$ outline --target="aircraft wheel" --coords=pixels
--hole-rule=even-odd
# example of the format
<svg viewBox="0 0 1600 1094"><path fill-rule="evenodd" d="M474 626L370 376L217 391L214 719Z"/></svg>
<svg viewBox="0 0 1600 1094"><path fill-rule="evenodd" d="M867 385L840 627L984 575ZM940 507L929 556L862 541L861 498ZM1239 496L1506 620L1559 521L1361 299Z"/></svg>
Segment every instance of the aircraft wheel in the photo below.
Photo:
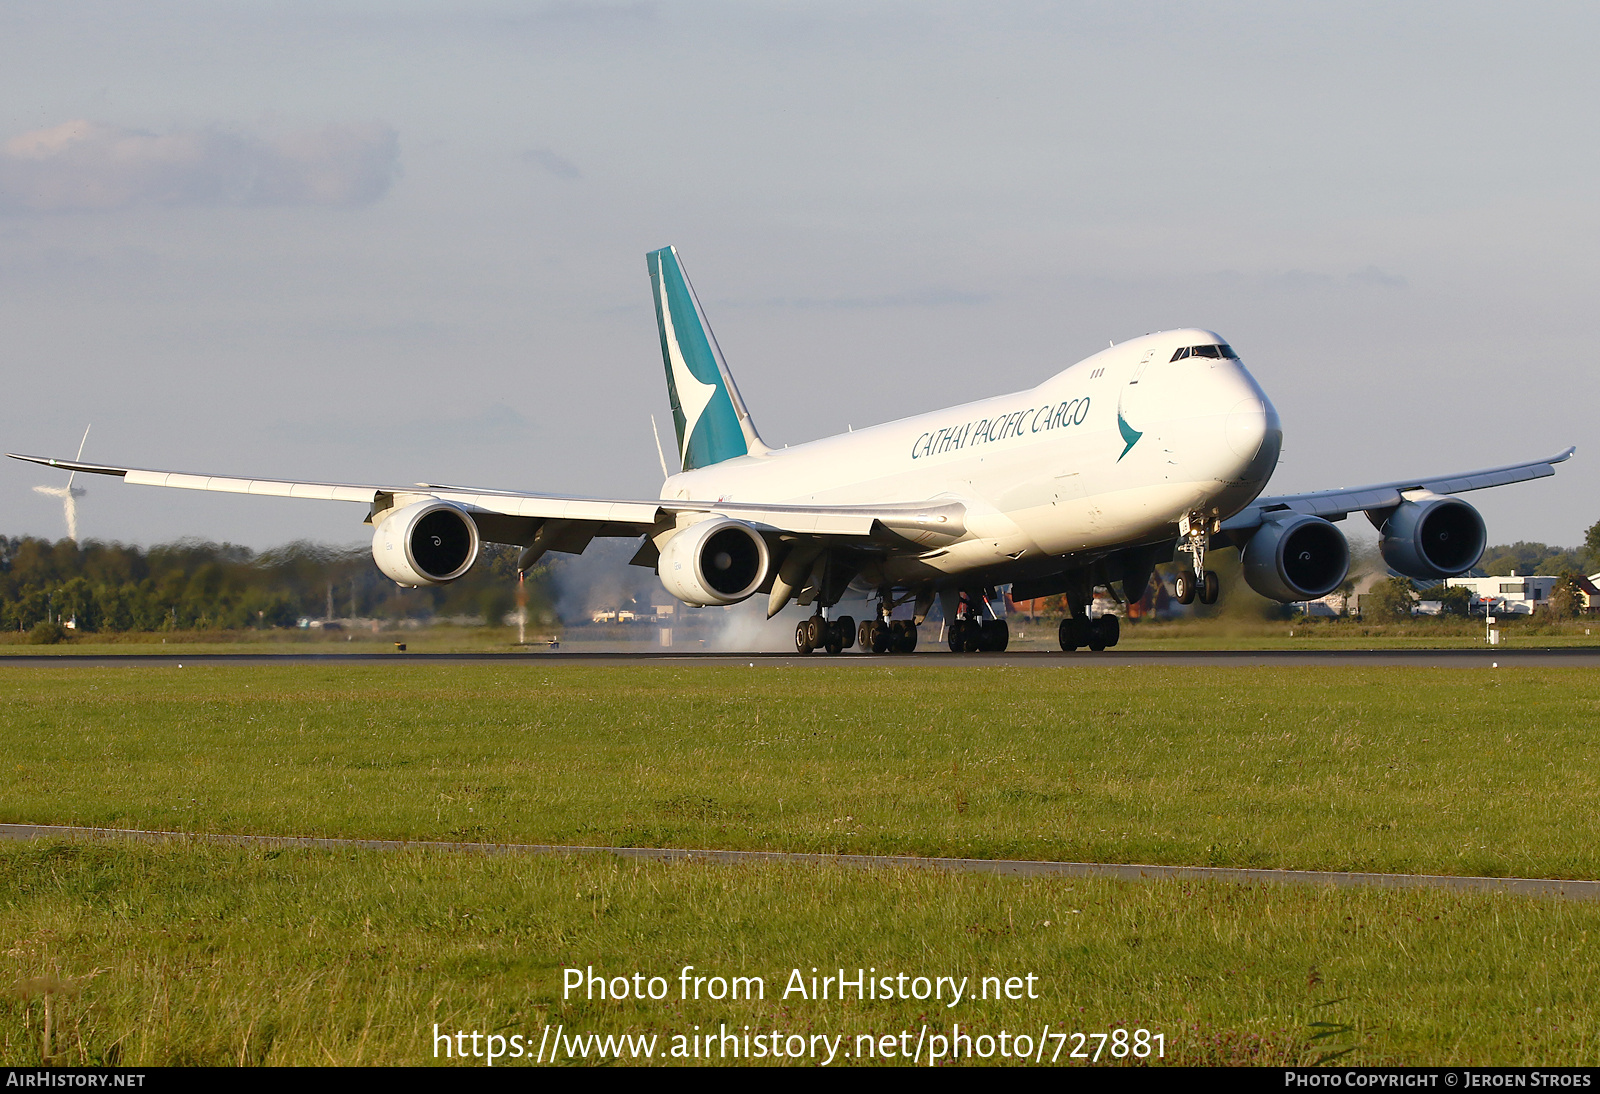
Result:
<svg viewBox="0 0 1600 1094"><path fill-rule="evenodd" d="M963 653L965 640L964 631L966 626L965 622L958 619L950 622L947 627L947 642L951 653Z"/></svg>
<svg viewBox="0 0 1600 1094"><path fill-rule="evenodd" d="M1103 652L1107 645L1104 623L1104 617L1089 620L1087 645L1090 650L1096 652Z"/></svg>
<svg viewBox="0 0 1600 1094"><path fill-rule="evenodd" d="M1113 615L1101 616L1099 621L1105 648L1112 648L1118 644L1120 637L1120 619Z"/></svg>
<svg viewBox="0 0 1600 1094"><path fill-rule="evenodd" d="M892 648L892 636L890 626L881 620L873 624L871 639L871 648L873 653L882 654L890 652Z"/></svg>
<svg viewBox="0 0 1600 1094"><path fill-rule="evenodd" d="M838 639L842 648L847 649L852 647L856 641L856 625L852 617L842 616L836 623Z"/></svg>
<svg viewBox="0 0 1600 1094"><path fill-rule="evenodd" d="M819 648L824 645L827 637L827 623L819 615L813 615L804 622L807 629L807 643L811 649Z"/></svg>
<svg viewBox="0 0 1600 1094"><path fill-rule="evenodd" d="M1214 571L1206 570L1203 574L1201 580L1198 584L1198 597L1201 603L1208 605L1215 604L1219 598L1220 588L1219 579Z"/></svg>
<svg viewBox="0 0 1600 1094"><path fill-rule="evenodd" d="M859 625L857 635L858 645L862 651L868 653L872 652L872 629L874 625L873 620L863 620Z"/></svg>
<svg viewBox="0 0 1600 1094"><path fill-rule="evenodd" d="M918 628L914 622L906 621L903 625L901 636L901 644L899 652L907 654L914 653L918 642Z"/></svg>
<svg viewBox="0 0 1600 1094"><path fill-rule="evenodd" d="M978 652L985 648L985 633L986 628L981 619L967 621L964 631L963 652L970 653Z"/></svg>
<svg viewBox="0 0 1600 1094"><path fill-rule="evenodd" d="M1173 582L1175 599L1180 603L1186 605L1193 603L1196 593L1196 583L1194 574L1188 570L1183 570L1176 575Z"/></svg>
<svg viewBox="0 0 1600 1094"><path fill-rule="evenodd" d="M1065 652L1075 652L1081 644L1079 640L1075 619L1069 617L1062 619L1058 628L1058 639L1061 649Z"/></svg>
<svg viewBox="0 0 1600 1094"><path fill-rule="evenodd" d="M808 625L809 620L802 620L796 625L795 642L797 652L802 655L809 655L815 647L810 641L810 629Z"/></svg>
<svg viewBox="0 0 1600 1094"><path fill-rule="evenodd" d="M823 647L829 656L836 656L842 653L844 647L839 628L830 628L830 632Z"/></svg>
<svg viewBox="0 0 1600 1094"><path fill-rule="evenodd" d="M991 623L985 628L990 637L989 649L993 652L1005 652L1009 643L1009 628L1007 620L1001 619Z"/></svg>

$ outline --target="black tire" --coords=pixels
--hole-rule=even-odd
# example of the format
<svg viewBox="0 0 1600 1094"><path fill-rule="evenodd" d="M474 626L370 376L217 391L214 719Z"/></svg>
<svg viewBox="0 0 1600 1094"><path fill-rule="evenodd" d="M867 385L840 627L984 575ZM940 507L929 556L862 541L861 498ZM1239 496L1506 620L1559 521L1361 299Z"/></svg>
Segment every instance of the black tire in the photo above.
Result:
<svg viewBox="0 0 1600 1094"><path fill-rule="evenodd" d="M845 645L839 640L839 636L836 632L830 635L823 648L829 656L836 656L842 653Z"/></svg>
<svg viewBox="0 0 1600 1094"><path fill-rule="evenodd" d="M1197 591L1195 577L1191 571L1184 570L1179 572L1174 579L1174 597L1181 604L1188 605L1193 603Z"/></svg>
<svg viewBox="0 0 1600 1094"><path fill-rule="evenodd" d="M1090 650L1096 652L1103 652L1107 646L1103 621L1104 617L1089 620L1087 645Z"/></svg>
<svg viewBox="0 0 1600 1094"><path fill-rule="evenodd" d="M1075 619L1070 618L1063 618L1058 628L1058 642L1063 652L1075 652L1080 646Z"/></svg>
<svg viewBox="0 0 1600 1094"><path fill-rule="evenodd" d="M914 653L918 643L918 627L914 622L908 621L904 625L902 633L902 647L901 652L908 654Z"/></svg>
<svg viewBox="0 0 1600 1094"><path fill-rule="evenodd" d="M1002 619L991 622L986 629L991 635L990 648L992 652L1003 652L1007 649L1009 642L1009 626L1006 620Z"/></svg>
<svg viewBox="0 0 1600 1094"><path fill-rule="evenodd" d="M808 620L802 620L796 625L795 640L797 652L802 655L809 655L815 647L809 643L809 631Z"/></svg>
<svg viewBox="0 0 1600 1094"><path fill-rule="evenodd" d="M947 644L952 653L963 653L965 638L964 633L965 623L959 619L950 622L947 627Z"/></svg>
<svg viewBox="0 0 1600 1094"><path fill-rule="evenodd" d="M874 624L872 620L863 620L858 626L857 637L859 648L865 653L872 653L872 629Z"/></svg>
<svg viewBox="0 0 1600 1094"><path fill-rule="evenodd" d="M1101 616L1099 622L1101 627L1104 646L1108 649L1116 646L1120 639L1120 619L1113 615Z"/></svg>
<svg viewBox="0 0 1600 1094"><path fill-rule="evenodd" d="M878 621L873 624L873 629L871 637L871 651L878 654L890 653L892 649L892 634L890 626L882 621Z"/></svg>
<svg viewBox="0 0 1600 1094"><path fill-rule="evenodd" d="M981 618L967 621L964 632L963 651L967 653L974 653L984 649L985 639L984 631L986 629Z"/></svg>
<svg viewBox="0 0 1600 1094"><path fill-rule="evenodd" d="M824 645L827 636L826 631L826 622L819 616L813 615L805 621L808 645L813 649L819 648Z"/></svg>
<svg viewBox="0 0 1600 1094"><path fill-rule="evenodd" d="M1220 594L1220 583L1215 571L1205 570L1198 584L1198 598L1202 604L1211 605L1216 603Z"/></svg>
<svg viewBox="0 0 1600 1094"><path fill-rule="evenodd" d="M856 624L851 616L843 616L836 622L837 631L842 648L847 649L852 647L856 641Z"/></svg>

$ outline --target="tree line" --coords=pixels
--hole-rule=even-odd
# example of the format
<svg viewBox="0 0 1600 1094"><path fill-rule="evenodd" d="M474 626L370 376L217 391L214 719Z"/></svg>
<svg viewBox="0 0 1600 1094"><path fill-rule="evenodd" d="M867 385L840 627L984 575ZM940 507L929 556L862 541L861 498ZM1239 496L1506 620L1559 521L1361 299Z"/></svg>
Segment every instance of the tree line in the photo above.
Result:
<svg viewBox="0 0 1600 1094"><path fill-rule="evenodd" d="M338 548L301 541L260 553L234 544L186 541L143 548L123 543L0 537L0 630L31 631L38 623L73 624L81 631L145 631L294 627L302 617L386 619L472 616L496 623L515 606L517 548L486 544L479 562L467 576L447 586L402 589L379 572L365 547ZM529 572L526 590L530 622L552 619L547 566Z"/></svg>
<svg viewBox="0 0 1600 1094"><path fill-rule="evenodd" d="M418 619L471 616L496 624L515 607L517 548L486 544L478 564L463 578L447 586L401 589L377 570L366 547L342 548L300 541L260 553L238 545L187 540L145 548L117 543L0 536L0 631L30 631L39 623L74 624L80 631L143 631L293 627L302 618ZM1600 523L1590 526L1583 547L1563 548L1522 541L1488 548L1477 569L1488 574L1577 574L1600 570ZM555 623L556 565L548 562L530 570L525 588L530 623ZM1392 599L1402 599L1397 582Z"/></svg>

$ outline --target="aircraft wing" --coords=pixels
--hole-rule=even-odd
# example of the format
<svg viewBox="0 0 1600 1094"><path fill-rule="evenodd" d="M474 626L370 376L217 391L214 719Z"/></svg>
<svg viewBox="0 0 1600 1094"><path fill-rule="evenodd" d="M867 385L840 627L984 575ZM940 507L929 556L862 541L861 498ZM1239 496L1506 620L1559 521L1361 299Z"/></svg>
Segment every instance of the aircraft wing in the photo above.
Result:
<svg viewBox="0 0 1600 1094"><path fill-rule="evenodd" d="M1306 514L1337 521L1356 511L1379 512L1396 507L1413 494L1449 495L1555 475L1554 465L1570 458L1576 450L1574 445L1561 453L1545 459L1453 475L1405 480L1350 488L1259 498L1222 524L1224 534L1250 531L1276 516Z"/></svg>
<svg viewBox="0 0 1600 1094"><path fill-rule="evenodd" d="M949 543L965 534L965 506L954 500L872 506L804 506L693 500L614 500L428 484L392 485L315 482L206 475L113 466L11 453L12 458L72 472L117 476L133 484L255 495L365 503L372 507L367 519L390 508L431 497L459 504L472 515L484 540L578 553L595 537L633 537L664 532L678 524L678 514L718 514L752 523L766 535L782 538L827 538L887 549L923 549Z"/></svg>

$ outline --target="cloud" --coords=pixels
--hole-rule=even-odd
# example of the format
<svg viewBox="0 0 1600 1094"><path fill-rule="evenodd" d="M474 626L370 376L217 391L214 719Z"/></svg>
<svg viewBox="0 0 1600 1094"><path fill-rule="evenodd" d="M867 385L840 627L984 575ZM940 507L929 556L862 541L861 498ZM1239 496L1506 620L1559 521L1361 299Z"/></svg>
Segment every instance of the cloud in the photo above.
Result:
<svg viewBox="0 0 1600 1094"><path fill-rule="evenodd" d="M571 162L548 148L527 149L522 155L525 161L536 165L554 176L563 180L575 180L582 177L581 171Z"/></svg>
<svg viewBox="0 0 1600 1094"><path fill-rule="evenodd" d="M1369 265L1362 270L1349 274L1349 280L1355 283L1367 286L1383 288L1405 288L1408 284L1408 280L1405 276L1388 273L1375 265Z"/></svg>
<svg viewBox="0 0 1600 1094"><path fill-rule="evenodd" d="M178 130L163 135L125 129L83 119L17 135L0 146L0 210L19 212L64 212L119 209L140 206L274 206L297 205L354 206L374 203L387 191L398 171L397 134L384 124L366 123L254 136L217 129Z"/></svg>

